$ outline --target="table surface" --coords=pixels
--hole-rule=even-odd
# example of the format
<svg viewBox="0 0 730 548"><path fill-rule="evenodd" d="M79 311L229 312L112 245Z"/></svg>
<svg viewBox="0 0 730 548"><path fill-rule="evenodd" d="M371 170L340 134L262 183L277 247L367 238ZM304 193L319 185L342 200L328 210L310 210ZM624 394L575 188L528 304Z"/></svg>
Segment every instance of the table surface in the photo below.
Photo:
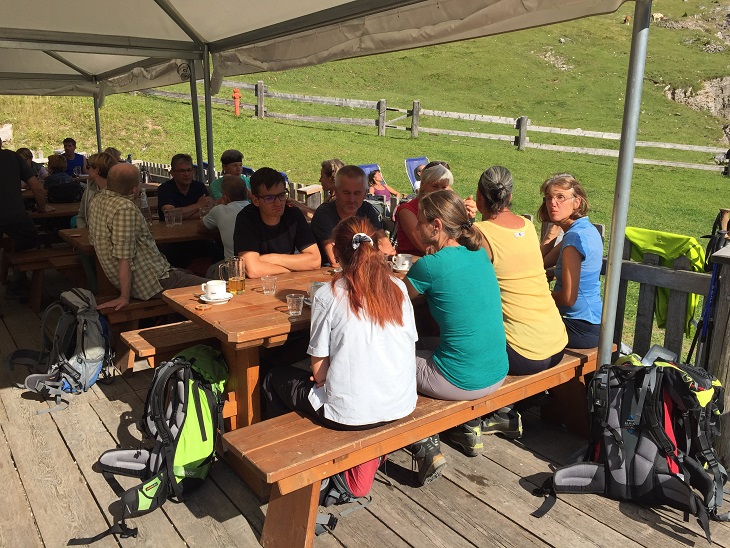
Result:
<svg viewBox="0 0 730 548"><path fill-rule="evenodd" d="M219 231L200 231L200 219L195 218L182 221L182 225L177 225L173 227L168 227L164 222L154 221L149 225L150 231L157 244L173 243L204 240L219 237ZM93 253L94 248L89 241L88 227L80 229L67 229L59 230L59 236L73 247L86 253Z"/></svg>
<svg viewBox="0 0 730 548"><path fill-rule="evenodd" d="M202 303L199 299L201 292L200 287L191 287L168 290L163 293L163 299L177 312L206 328L221 341L244 346L258 346L267 338L285 335L291 332L310 329L310 308L305 304L302 315L297 317L289 317L286 301L286 295L292 293L307 294L310 282L326 282L332 279L333 271L329 266L314 271L296 272L277 275L276 295L263 295L261 280L255 279L247 279L245 292L234 296L227 303L214 305L204 310L195 309Z"/></svg>
<svg viewBox="0 0 730 548"><path fill-rule="evenodd" d="M30 219L43 219L50 218L71 217L78 214L80 205L79 201L72 203L51 203L46 204L55 210L51 211L45 212L42 213L34 210L28 212ZM150 207L153 212L153 215L156 215L157 203L157 197L150 197L148 200Z"/></svg>

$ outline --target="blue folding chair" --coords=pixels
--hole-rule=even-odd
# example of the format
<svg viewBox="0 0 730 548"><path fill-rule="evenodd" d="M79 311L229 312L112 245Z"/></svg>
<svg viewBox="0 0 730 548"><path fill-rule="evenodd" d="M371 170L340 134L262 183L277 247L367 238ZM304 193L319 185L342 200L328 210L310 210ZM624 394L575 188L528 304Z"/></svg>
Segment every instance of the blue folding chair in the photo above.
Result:
<svg viewBox="0 0 730 548"><path fill-rule="evenodd" d="M420 165L425 165L429 162L428 158L424 156L424 157L407 158L405 161L405 170L407 174L409 180L412 186L414 193L417 192L418 188L417 184L418 182L415 177L414 170Z"/></svg>
<svg viewBox="0 0 730 548"><path fill-rule="evenodd" d="M360 167L365 172L366 180L368 179L369 174L373 171L380 170L380 168L378 164L363 164L365 165L361 165L357 166ZM382 175L382 170L381 173Z"/></svg>
<svg viewBox="0 0 730 548"><path fill-rule="evenodd" d="M254 169L247 166L242 166L242 175L249 177L256 171Z"/></svg>

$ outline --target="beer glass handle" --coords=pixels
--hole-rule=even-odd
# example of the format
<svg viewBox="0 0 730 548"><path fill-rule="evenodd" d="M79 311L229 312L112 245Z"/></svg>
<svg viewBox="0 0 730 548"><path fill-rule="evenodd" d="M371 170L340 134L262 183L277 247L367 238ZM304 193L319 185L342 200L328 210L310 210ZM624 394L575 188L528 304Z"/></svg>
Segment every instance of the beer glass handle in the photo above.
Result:
<svg viewBox="0 0 730 548"><path fill-rule="evenodd" d="M223 269L227 267L227 263L223 263L219 265L218 268L219 279L222 280L226 279L223 275Z"/></svg>

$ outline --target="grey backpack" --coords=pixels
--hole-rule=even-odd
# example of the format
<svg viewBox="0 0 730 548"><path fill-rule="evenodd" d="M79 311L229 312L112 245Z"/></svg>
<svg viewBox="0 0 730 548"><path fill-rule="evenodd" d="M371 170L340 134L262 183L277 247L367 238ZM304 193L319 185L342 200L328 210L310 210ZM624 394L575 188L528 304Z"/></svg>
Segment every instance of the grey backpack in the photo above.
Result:
<svg viewBox="0 0 730 548"><path fill-rule="evenodd" d="M68 405L61 397L66 393L86 392L100 377L113 380L111 373L113 354L111 350L106 322L96 309L96 302L93 294L86 289L75 288L61 294L59 300L48 306L44 312L41 324L43 346L42 350L19 349L8 355L8 366L15 377L17 368L28 374L19 386L40 394L45 398L55 398L57 406L49 411L64 408Z"/></svg>

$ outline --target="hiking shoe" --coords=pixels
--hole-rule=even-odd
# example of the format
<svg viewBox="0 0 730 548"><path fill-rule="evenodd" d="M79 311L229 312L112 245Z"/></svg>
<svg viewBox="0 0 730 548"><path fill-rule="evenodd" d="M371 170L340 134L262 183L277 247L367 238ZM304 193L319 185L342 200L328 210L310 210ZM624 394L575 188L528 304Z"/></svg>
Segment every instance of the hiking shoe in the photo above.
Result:
<svg viewBox="0 0 730 548"><path fill-rule="evenodd" d="M461 448L465 455L472 457L476 457L483 451L484 447L482 440L481 425L481 419L477 419L463 424L449 431L448 433L450 441Z"/></svg>
<svg viewBox="0 0 730 548"><path fill-rule="evenodd" d="M411 447L412 456L418 468L418 480L421 485L427 485L439 477L446 465L446 460L440 449L439 435L434 435L414 443Z"/></svg>
<svg viewBox="0 0 730 548"><path fill-rule="evenodd" d="M523 429L520 413L512 408L503 408L493 413L482 418L481 431L482 435L495 434L501 434L507 438L514 439L521 438Z"/></svg>

